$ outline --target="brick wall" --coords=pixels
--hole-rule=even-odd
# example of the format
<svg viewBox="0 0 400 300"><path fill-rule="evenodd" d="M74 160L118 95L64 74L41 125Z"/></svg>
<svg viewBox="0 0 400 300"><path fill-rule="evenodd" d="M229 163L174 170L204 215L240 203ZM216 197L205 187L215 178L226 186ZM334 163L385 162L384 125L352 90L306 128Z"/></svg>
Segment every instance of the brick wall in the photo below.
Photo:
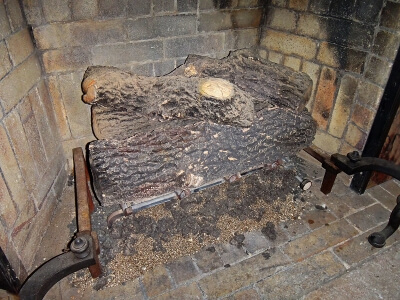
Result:
<svg viewBox="0 0 400 300"><path fill-rule="evenodd" d="M65 159L61 145L61 141L53 108L53 100L49 94L45 78L42 74L40 61L19 4L18 0L0 0L0 202L0 245L22 281L31 270L34 257L42 237L48 225L57 202L57 196L60 195L66 180Z"/></svg>
<svg viewBox="0 0 400 300"><path fill-rule="evenodd" d="M142 75L158 76L168 73L183 62L189 53L194 53L218 57L223 57L231 50L257 45L259 41L259 27L263 11L261 5L262 1L254 0L233 0L229 1L209 0L94 0L86 1L76 0L53 0L31 1L23 1L28 23L32 26L35 39L50 86L50 92L54 101L57 121L61 134L66 155L70 156L71 150L74 146L83 146L93 138L90 121L90 107L81 101L82 92L80 87L84 70L91 65L111 65Z"/></svg>
<svg viewBox="0 0 400 300"><path fill-rule="evenodd" d="M308 107L319 126L314 144L326 151L332 153L339 151L345 153L355 150L362 150L364 145L390 71L391 65L400 43L400 1L372 0L270 0L266 9L266 16L260 44L266 50L261 53L271 61L282 64L307 73L314 81L312 97Z"/></svg>

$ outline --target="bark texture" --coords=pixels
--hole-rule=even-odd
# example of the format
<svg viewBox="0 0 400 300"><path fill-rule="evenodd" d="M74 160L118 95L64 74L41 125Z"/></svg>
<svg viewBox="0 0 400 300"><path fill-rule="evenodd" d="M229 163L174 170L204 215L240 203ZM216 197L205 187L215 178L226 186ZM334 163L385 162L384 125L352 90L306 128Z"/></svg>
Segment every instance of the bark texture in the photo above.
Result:
<svg viewBox="0 0 400 300"><path fill-rule="evenodd" d="M92 105L93 129L98 140L89 144L89 157L96 195L104 205L126 202L141 202L148 198L172 192L183 188L196 187L219 178L242 172L296 153L312 143L316 129L315 123L304 107L312 82L307 76L284 67L268 63L252 56L250 52L240 52L221 60L190 56L184 65L178 68L169 75L156 78L137 76L114 68L94 67L88 69L83 83L84 101Z"/></svg>

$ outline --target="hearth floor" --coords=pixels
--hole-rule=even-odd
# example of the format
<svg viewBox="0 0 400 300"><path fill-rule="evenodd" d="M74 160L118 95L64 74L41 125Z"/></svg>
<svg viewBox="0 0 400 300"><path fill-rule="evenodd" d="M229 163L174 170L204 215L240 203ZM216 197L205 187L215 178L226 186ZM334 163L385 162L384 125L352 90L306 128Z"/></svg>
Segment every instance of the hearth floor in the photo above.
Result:
<svg viewBox="0 0 400 300"><path fill-rule="evenodd" d="M277 238L272 241L257 232L246 233L247 251L227 243L218 246L216 251L203 250L191 256L180 258L165 265L161 265L132 281L116 286L97 291L90 288L82 289L71 287L69 277L65 278L56 284L46 295L45 299L184 299L364 299L400 299L400 291L398 287L400 280L400 231L396 232L382 249L377 249L370 246L366 238L372 232L381 230L386 223L394 205L396 196L400 194L400 182L392 180L370 189L363 195L357 195L344 184L350 180L346 175L340 174L331 194L327 196L319 192L323 171L318 162L301 152L306 166L304 170L313 182L310 199L311 203L298 219L280 223L277 227ZM74 218L74 189L70 185L65 190L53 222L44 238L36 261L36 265L61 252L71 237L70 223ZM325 212L314 207L325 203L328 208Z"/></svg>

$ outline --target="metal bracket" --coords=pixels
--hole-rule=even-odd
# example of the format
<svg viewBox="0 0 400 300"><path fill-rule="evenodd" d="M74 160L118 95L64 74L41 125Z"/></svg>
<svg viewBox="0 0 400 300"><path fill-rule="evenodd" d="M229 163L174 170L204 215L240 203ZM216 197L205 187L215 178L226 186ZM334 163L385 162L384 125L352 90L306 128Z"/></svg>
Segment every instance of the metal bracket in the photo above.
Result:
<svg viewBox="0 0 400 300"><path fill-rule="evenodd" d="M21 300L38 300L43 298L53 285L66 276L79 270L88 267L93 279L101 275L101 270L98 255L100 251L97 235L91 228L90 214L94 211L94 206L88 185L90 181L89 175L81 148L75 148L73 151L75 178L75 182L78 231L75 238L72 242L70 248L71 251L61 254L51 259L43 264L32 273L23 284L19 292L19 296Z"/></svg>

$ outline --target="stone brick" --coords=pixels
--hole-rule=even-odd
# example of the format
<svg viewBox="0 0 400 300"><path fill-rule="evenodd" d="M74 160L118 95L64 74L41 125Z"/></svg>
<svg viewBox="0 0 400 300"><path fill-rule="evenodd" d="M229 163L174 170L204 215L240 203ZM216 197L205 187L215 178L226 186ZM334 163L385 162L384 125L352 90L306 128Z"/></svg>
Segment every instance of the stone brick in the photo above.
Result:
<svg viewBox="0 0 400 300"><path fill-rule="evenodd" d="M23 98L32 87L37 83L41 76L41 69L40 64L36 56L32 55L32 56L21 64L11 72L0 82L0 101L2 105L6 112L10 111L18 102L19 100Z"/></svg>
<svg viewBox="0 0 400 300"><path fill-rule="evenodd" d="M52 50L48 50L42 54L43 63L46 73L62 72L73 71L81 69L85 69L90 63L91 55L89 51L83 48L77 47L73 48L69 48Z"/></svg>
<svg viewBox="0 0 400 300"><path fill-rule="evenodd" d="M247 286L271 275L276 273L281 268L289 263L288 258L278 249L271 249L241 262L230 267L225 268L210 275L202 278L199 282L200 287L207 297L207 299L214 299L225 296L239 289L239 288Z"/></svg>
<svg viewBox="0 0 400 300"><path fill-rule="evenodd" d="M122 44L112 44L108 45L96 46L93 50L93 60L92 62L95 66L96 64L105 65L113 65L121 63L134 62L140 62L148 60L157 60L163 58L163 46L161 41L145 41L143 42L138 42Z"/></svg>
<svg viewBox="0 0 400 300"><path fill-rule="evenodd" d="M312 62L307 61L303 61L301 71L307 74L311 78L313 82L313 86L311 96L306 106L309 111L311 111L311 108L314 102L313 102L319 76L320 76L320 67L319 65Z"/></svg>
<svg viewBox="0 0 400 300"><path fill-rule="evenodd" d="M300 299L303 294L318 288L324 283L337 276L345 271L345 267L335 258L333 254L328 252L317 255L294 266L265 279L257 284L256 286L260 294L268 299Z"/></svg>
<svg viewBox="0 0 400 300"><path fill-rule="evenodd" d="M284 60L284 65L290 68L291 68L296 71L299 71L301 66L301 60L298 58L290 56L286 56Z"/></svg>
<svg viewBox="0 0 400 300"><path fill-rule="evenodd" d="M187 0L185 1L178 1L177 4L177 8L178 12L195 12L197 9L197 4L198 0Z"/></svg>
<svg viewBox="0 0 400 300"><path fill-rule="evenodd" d="M54 181L59 173L60 169L64 167L65 159L60 147L58 151L54 157L49 163L48 168L42 171L41 175L38 179L42 184L36 186L36 187L32 194L36 202L39 209L42 209L46 197L51 191Z"/></svg>
<svg viewBox="0 0 400 300"><path fill-rule="evenodd" d="M347 131L345 135L345 139L348 143L354 147L359 150L362 150L365 144L367 136L365 132L362 131L356 126L352 123L348 123Z"/></svg>
<svg viewBox="0 0 400 300"><path fill-rule="evenodd" d="M276 8L271 7L267 12L267 16L266 18L267 22L267 26L276 29L292 31L296 28L296 19L297 17L295 12L286 9Z"/></svg>
<svg viewBox="0 0 400 300"><path fill-rule="evenodd" d="M335 92L336 92L337 82L337 76L336 71L330 68L324 67L322 69L316 94L312 114L313 118L317 121L318 127L322 129L326 129L327 127L329 118L332 110Z"/></svg>
<svg viewBox="0 0 400 300"><path fill-rule="evenodd" d="M37 126L43 145L46 156L48 162L50 162L56 153L59 146L59 141L57 137L53 136L53 132L49 126L49 122L44 109L41 102L37 89L35 89L30 92L29 96L29 100L33 111Z"/></svg>
<svg viewBox="0 0 400 300"><path fill-rule="evenodd" d="M355 18L363 22L372 23L377 23L377 22L379 18L379 14L382 8L383 4L383 0L372 1L364 0L358 0L356 1L355 10Z"/></svg>
<svg viewBox="0 0 400 300"><path fill-rule="evenodd" d="M365 74L365 78L366 78L381 86L385 86L389 76L391 68L391 64L388 62L372 56L367 66L367 68Z"/></svg>
<svg viewBox="0 0 400 300"><path fill-rule="evenodd" d="M396 29L396 30L400 29L400 17L399 19L400 13L400 3L396 3L388 1L382 11L381 16L381 26L387 27L392 29Z"/></svg>
<svg viewBox="0 0 400 300"><path fill-rule="evenodd" d="M68 47L81 46L86 47L89 45L95 45L125 41L126 35L124 28L124 23L122 19L115 19L117 20L95 21L86 21L69 23L65 24L61 23L44 25L34 29L34 34L37 45L39 49L51 49Z"/></svg>
<svg viewBox="0 0 400 300"><path fill-rule="evenodd" d="M259 49L258 52L259 56L264 59L267 59L269 54L267 50L265 49Z"/></svg>
<svg viewBox="0 0 400 300"><path fill-rule="evenodd" d="M374 203L375 202L373 198L369 195L367 194L359 195L354 192L347 194L346 202L346 206L347 205L352 208L357 209L357 210L361 208L366 207Z"/></svg>
<svg viewBox="0 0 400 300"><path fill-rule="evenodd" d="M225 49L230 50L246 48L250 48L255 46L258 44L259 38L259 29L255 28L249 28L251 29L230 30L225 33Z"/></svg>
<svg viewBox="0 0 400 300"><path fill-rule="evenodd" d="M335 104L333 110L329 127L329 133L336 137L342 137L350 116L351 111L354 97L357 87L358 82L356 78L346 74L341 80L340 87L337 95Z"/></svg>
<svg viewBox="0 0 400 300"><path fill-rule="evenodd" d="M42 3L43 10L44 14L45 17L48 22L54 22L67 21L71 20L71 10L69 6L69 1L59 0L43 0Z"/></svg>
<svg viewBox="0 0 400 300"><path fill-rule="evenodd" d="M362 73L367 54L367 53L343 47L333 44L326 42L322 42L318 53L317 58L321 63L337 68L347 71L358 73Z"/></svg>
<svg viewBox="0 0 400 300"><path fill-rule="evenodd" d="M364 130L368 132L371 126L374 119L375 113L375 112L358 104L355 104L353 113L351 117L351 121L359 127Z"/></svg>
<svg viewBox="0 0 400 300"><path fill-rule="evenodd" d="M25 25L25 21L22 13L20 5L18 0L7 0L6 2L6 6L11 26L14 32L20 29Z"/></svg>
<svg viewBox="0 0 400 300"><path fill-rule="evenodd" d="M310 229L307 222L304 222L306 221L295 219L297 220L293 220L285 221L286 222L282 223L282 227L287 231L290 237L290 238L294 238L309 232L311 230Z"/></svg>
<svg viewBox="0 0 400 300"><path fill-rule="evenodd" d="M137 0L133 1L128 1L126 7L126 15L129 19L129 17L134 17L144 15L150 15L151 11L151 7L152 5L150 1L146 0Z"/></svg>
<svg viewBox="0 0 400 300"><path fill-rule="evenodd" d="M169 61L155 62L154 65L154 76L160 76L165 75L171 72L175 67L175 61L173 60L167 60Z"/></svg>
<svg viewBox="0 0 400 300"><path fill-rule="evenodd" d="M6 127L9 134L18 163L27 188L29 192L32 192L37 182L38 172L36 168L34 160L30 150L30 146L25 135L25 132L20 120L19 116L14 110L8 114L4 121Z"/></svg>
<svg viewBox="0 0 400 300"><path fill-rule="evenodd" d="M397 271L397 266L399 262L399 257L398 253L399 249L398 244L394 246L357 268L350 271L342 276L335 279L307 295L303 299L311 300L322 299L327 300L344 299L342 300L361 299L397 299L399 295L396 284L400 277Z"/></svg>
<svg viewBox="0 0 400 300"><path fill-rule="evenodd" d="M22 62L32 53L34 49L32 41L29 33L27 29L24 29L10 36L7 40L8 48L10 56L15 66Z"/></svg>
<svg viewBox="0 0 400 300"><path fill-rule="evenodd" d="M196 268L191 257L184 257L176 260L168 264L167 265L167 269L169 270L172 277L174 281L177 285L179 285L199 275L199 271Z"/></svg>
<svg viewBox="0 0 400 300"><path fill-rule="evenodd" d="M153 11L156 13L167 12L171 12L175 11L175 5L174 0L153 0Z"/></svg>
<svg viewBox="0 0 400 300"><path fill-rule="evenodd" d="M284 251L289 257L295 261L300 261L304 259L317 253L321 252L354 236L358 234L358 231L345 220L343 219L337 222L321 227L310 233L290 242L284 247Z"/></svg>
<svg viewBox="0 0 400 300"><path fill-rule="evenodd" d="M383 94L383 89L380 87L372 83L365 81L359 83L358 92L358 102L363 105L369 107L371 107L374 111L378 108L381 98Z"/></svg>
<svg viewBox="0 0 400 300"><path fill-rule="evenodd" d="M105 17L110 17L108 18L115 17L121 17L125 15L125 9L127 2L127 0L118 0L111 2L112 1L102 0L98 0L99 14L100 16Z"/></svg>
<svg viewBox="0 0 400 300"><path fill-rule="evenodd" d="M367 194L371 196L382 204L387 208L390 210L392 210L396 204L396 199L398 195L393 195L384 189L380 186L375 186L367 190Z"/></svg>
<svg viewBox="0 0 400 300"><path fill-rule="evenodd" d="M344 261L351 266L352 266L374 255L382 250L378 248L372 247L367 240L368 236L374 232L381 230L379 226L379 228L374 228L354 238L347 241L340 245L335 247L333 251L340 259ZM400 238L400 234L397 232L389 238L385 246L387 247L398 241Z"/></svg>
<svg viewBox="0 0 400 300"><path fill-rule="evenodd" d="M72 0L72 11L73 19L78 20L95 18L98 14L98 0L89 0L85 1L77 0Z"/></svg>
<svg viewBox="0 0 400 300"><path fill-rule="evenodd" d="M236 6L238 8L243 8L258 7L262 5L262 1L258 0L238 0Z"/></svg>
<svg viewBox="0 0 400 300"><path fill-rule="evenodd" d="M199 30L200 32L211 31L215 31L226 30L231 29L233 25L232 22L232 16L230 11L211 11L213 12L200 13L199 20Z"/></svg>
<svg viewBox="0 0 400 300"><path fill-rule="evenodd" d="M325 27L326 27L327 19L317 15L313 14L301 14L299 17L297 24L297 33L315 38L322 39L326 39L327 37L327 31Z"/></svg>
<svg viewBox="0 0 400 300"><path fill-rule="evenodd" d="M196 283L192 283L192 284L185 286L180 287L176 289L175 289L151 299L158 300L164 300L177 299L188 300L203 299L203 296L201 291Z"/></svg>
<svg viewBox="0 0 400 300"><path fill-rule="evenodd" d="M161 265L159 265L152 270L144 274L142 278L142 282L146 293L148 297L153 297L158 295L171 289L172 287L172 283L168 275L167 271L165 267Z"/></svg>
<svg viewBox="0 0 400 300"><path fill-rule="evenodd" d="M0 6L0 39L2 39L9 35L10 31L11 33L11 28L9 23L5 7L3 1L1 1Z"/></svg>
<svg viewBox="0 0 400 300"><path fill-rule="evenodd" d="M181 57L185 57L189 54L211 54L219 52L221 45L223 45L224 38L224 34L209 34L207 35L202 35L186 37L179 37L166 40L165 41L164 49L166 58Z"/></svg>
<svg viewBox="0 0 400 300"><path fill-rule="evenodd" d="M400 195L400 185L396 183L397 182L393 179L385 182L381 184L380 183L380 188L381 187L387 191L391 194L396 197L399 195Z"/></svg>
<svg viewBox="0 0 400 300"><path fill-rule="evenodd" d="M170 37L182 35L188 35L196 33L196 24L197 20L195 15L177 15L175 16L162 16L154 18L154 26L153 30L154 32L154 36L165 37Z"/></svg>
<svg viewBox="0 0 400 300"><path fill-rule="evenodd" d="M56 197L60 197L66 185L68 177L67 166L65 158L64 160L64 165L60 168L59 172L54 180L52 187L53 191L56 196ZM60 151L60 155L63 155L65 153L61 152Z"/></svg>
<svg viewBox="0 0 400 300"><path fill-rule="evenodd" d="M303 37L285 33L267 29L261 41L261 45L268 49L276 51L284 54L291 55L295 55L303 57L307 59L313 59L317 51L317 45L313 40Z"/></svg>
<svg viewBox="0 0 400 300"><path fill-rule="evenodd" d="M38 1L22 0L22 2L24 9L24 13L27 20L28 24L34 26L38 26L44 23L45 23L45 21L41 4L42 3Z"/></svg>
<svg viewBox="0 0 400 300"><path fill-rule="evenodd" d="M18 106L18 110L24 129L26 137L30 146L32 156L35 164L38 171L45 169L47 166L46 156L44 150L42 142L37 125L30 102L28 95Z"/></svg>
<svg viewBox="0 0 400 300"><path fill-rule="evenodd" d="M61 94L63 98L64 107L65 107L71 132L74 138L93 136L91 128L90 111L90 107L81 101L82 94L81 89L82 73L71 73L73 74L59 75L59 85L61 89Z"/></svg>
<svg viewBox="0 0 400 300"><path fill-rule="evenodd" d="M349 144L345 142L343 142L339 150L339 153L345 155L348 153L358 150Z"/></svg>
<svg viewBox="0 0 400 300"><path fill-rule="evenodd" d="M304 11L307 10L309 2L309 0L289 0L289 8L296 10Z"/></svg>
<svg viewBox="0 0 400 300"><path fill-rule="evenodd" d="M356 213L347 217L347 219L363 232L389 219L390 211L385 208L379 204L375 204L375 205L368 207L363 210Z"/></svg>
<svg viewBox="0 0 400 300"><path fill-rule="evenodd" d="M219 253L224 265L228 264L232 264L246 257L247 257L247 255L243 248L239 248L235 245L232 245L228 243L224 243L224 244L217 245L216 248Z"/></svg>
<svg viewBox="0 0 400 300"><path fill-rule="evenodd" d="M0 79L1 79L11 70L12 66L7 48L4 42L0 42Z"/></svg>
<svg viewBox="0 0 400 300"><path fill-rule="evenodd" d="M261 299L256 290L254 289L248 289L237 292L232 297L233 300L249 300L247 299L257 300Z"/></svg>
<svg viewBox="0 0 400 300"><path fill-rule="evenodd" d="M329 8L331 0L310 0L310 10L318 14L325 14L329 12Z"/></svg>
<svg viewBox="0 0 400 300"><path fill-rule="evenodd" d="M194 255L195 262L198 267L203 273L207 273L223 266L223 263L216 250L214 246L210 246L201 250Z"/></svg>
<svg viewBox="0 0 400 300"><path fill-rule="evenodd" d="M248 232L244 233L245 240L243 241L243 245L247 252L253 254L261 250L268 248L270 245L270 243L264 235L259 231L251 231L253 232Z"/></svg>
<svg viewBox="0 0 400 300"><path fill-rule="evenodd" d="M374 43L373 48L373 52L378 55L386 57L390 59L394 59L400 44L400 35L396 34L382 30L377 33Z"/></svg>
<svg viewBox="0 0 400 300"><path fill-rule="evenodd" d="M330 213L326 211L316 210L318 209L314 209L301 216L301 217L304 221L308 223L310 228L313 230L322 226L326 226L326 224L329 224L336 220L336 217Z"/></svg>
<svg viewBox="0 0 400 300"><path fill-rule="evenodd" d="M67 116L62 97L58 83L58 80L56 76L49 76L47 81L49 89L49 92L53 101L53 105L58 128L62 139L65 140L71 137L71 132L68 125Z"/></svg>
<svg viewBox="0 0 400 300"><path fill-rule="evenodd" d="M3 178L1 172L0 175L0 190L1 208L0 212L1 216L1 220L3 220L5 225L7 229L11 229L13 226L16 220L17 216L17 212L5 182ZM5 249L3 243L1 248Z"/></svg>

